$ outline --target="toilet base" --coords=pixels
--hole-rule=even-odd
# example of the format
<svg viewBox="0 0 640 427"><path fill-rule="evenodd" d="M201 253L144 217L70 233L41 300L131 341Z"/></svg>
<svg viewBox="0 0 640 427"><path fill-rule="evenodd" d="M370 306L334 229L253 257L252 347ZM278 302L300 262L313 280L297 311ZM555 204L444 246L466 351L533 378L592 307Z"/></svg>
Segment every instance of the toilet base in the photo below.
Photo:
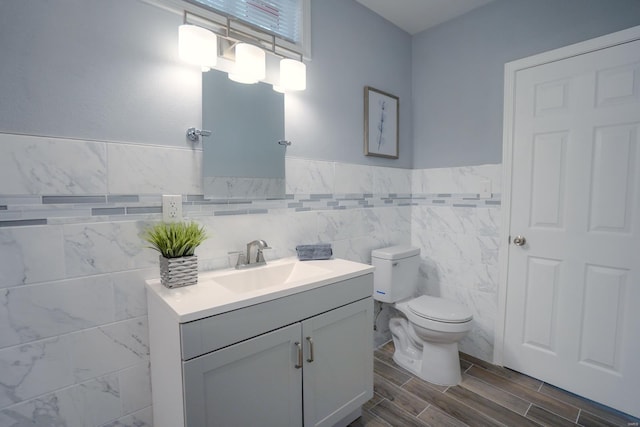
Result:
<svg viewBox="0 0 640 427"><path fill-rule="evenodd" d="M459 384L461 380L461 374L457 342L449 343L436 343L424 341L418 342L406 328L410 327L404 319L395 319L390 323L395 349L393 359L397 364L424 380L437 385L450 386Z"/></svg>

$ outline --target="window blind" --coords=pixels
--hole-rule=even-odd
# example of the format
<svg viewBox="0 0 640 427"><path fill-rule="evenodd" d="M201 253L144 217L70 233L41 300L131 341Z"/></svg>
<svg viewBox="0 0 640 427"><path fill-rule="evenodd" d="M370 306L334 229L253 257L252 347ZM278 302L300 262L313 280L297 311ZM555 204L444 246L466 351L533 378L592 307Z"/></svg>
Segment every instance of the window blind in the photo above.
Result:
<svg viewBox="0 0 640 427"><path fill-rule="evenodd" d="M191 2L217 11L251 25L258 27L283 39L298 44L302 38L301 32L302 22L302 0L188 0Z"/></svg>

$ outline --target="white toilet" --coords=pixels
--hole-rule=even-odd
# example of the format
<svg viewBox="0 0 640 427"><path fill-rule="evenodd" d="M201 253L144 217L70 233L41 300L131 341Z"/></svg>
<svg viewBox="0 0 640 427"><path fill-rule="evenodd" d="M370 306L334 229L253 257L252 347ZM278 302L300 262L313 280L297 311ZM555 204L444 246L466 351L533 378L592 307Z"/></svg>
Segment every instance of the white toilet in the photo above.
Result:
<svg viewBox="0 0 640 427"><path fill-rule="evenodd" d="M420 249L406 246L394 246L372 251L372 265L376 267L374 274L374 299L382 302L393 303L395 308L404 314L405 318L392 318L389 325L395 346L394 361L424 380L438 385L457 385L461 379L457 342L470 331L472 324L472 314L468 308L461 304L442 298L423 295L415 298Z"/></svg>

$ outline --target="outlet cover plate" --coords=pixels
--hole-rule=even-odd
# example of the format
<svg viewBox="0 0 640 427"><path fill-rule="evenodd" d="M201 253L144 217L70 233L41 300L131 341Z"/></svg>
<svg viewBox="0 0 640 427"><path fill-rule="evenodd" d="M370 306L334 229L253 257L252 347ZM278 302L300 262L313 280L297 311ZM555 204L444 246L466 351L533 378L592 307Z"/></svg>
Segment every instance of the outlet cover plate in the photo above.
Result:
<svg viewBox="0 0 640 427"><path fill-rule="evenodd" d="M162 214L164 222L175 222L182 221L182 195L162 195Z"/></svg>
<svg viewBox="0 0 640 427"><path fill-rule="evenodd" d="M491 180L481 180L480 183L479 198L482 199L490 199L492 196L492 184Z"/></svg>

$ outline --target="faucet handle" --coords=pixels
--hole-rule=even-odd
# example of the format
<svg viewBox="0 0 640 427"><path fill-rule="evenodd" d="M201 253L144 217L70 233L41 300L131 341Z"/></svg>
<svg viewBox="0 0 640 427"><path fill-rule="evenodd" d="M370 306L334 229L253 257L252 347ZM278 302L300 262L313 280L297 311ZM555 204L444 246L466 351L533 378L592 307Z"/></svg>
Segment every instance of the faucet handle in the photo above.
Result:
<svg viewBox="0 0 640 427"><path fill-rule="evenodd" d="M238 255L238 259L236 264L236 268L243 266L247 264L247 261L244 253L240 252Z"/></svg>
<svg viewBox="0 0 640 427"><path fill-rule="evenodd" d="M264 263L266 262L264 258L263 251L265 249L272 249L271 247L267 246L265 247L257 250L256 262L259 263Z"/></svg>
<svg viewBox="0 0 640 427"><path fill-rule="evenodd" d="M243 251L232 251L228 252L228 255L237 255L237 260L235 266L237 269L238 267L246 265L246 259L245 255ZM229 261L230 265L232 262L231 256L229 260Z"/></svg>

